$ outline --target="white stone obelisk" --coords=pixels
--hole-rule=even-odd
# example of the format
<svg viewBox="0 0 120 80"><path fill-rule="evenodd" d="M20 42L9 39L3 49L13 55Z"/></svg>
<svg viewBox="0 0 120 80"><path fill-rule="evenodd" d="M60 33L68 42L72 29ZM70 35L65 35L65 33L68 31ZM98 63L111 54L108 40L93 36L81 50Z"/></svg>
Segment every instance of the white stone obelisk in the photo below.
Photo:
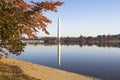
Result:
<svg viewBox="0 0 120 80"><path fill-rule="evenodd" d="M58 42L60 42L60 18L58 18L58 26L57 30L58 28L57 32Z"/></svg>

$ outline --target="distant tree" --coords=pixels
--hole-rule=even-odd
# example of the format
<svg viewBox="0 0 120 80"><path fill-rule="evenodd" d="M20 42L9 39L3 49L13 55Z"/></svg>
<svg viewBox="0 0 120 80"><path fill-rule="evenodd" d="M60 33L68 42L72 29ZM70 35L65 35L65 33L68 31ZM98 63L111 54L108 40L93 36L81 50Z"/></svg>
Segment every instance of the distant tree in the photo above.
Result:
<svg viewBox="0 0 120 80"><path fill-rule="evenodd" d="M91 41L94 39L92 38L94 37L90 36L86 38Z"/></svg>
<svg viewBox="0 0 120 80"><path fill-rule="evenodd" d="M84 36L80 35L79 38L79 39L81 43L85 43L86 41Z"/></svg>

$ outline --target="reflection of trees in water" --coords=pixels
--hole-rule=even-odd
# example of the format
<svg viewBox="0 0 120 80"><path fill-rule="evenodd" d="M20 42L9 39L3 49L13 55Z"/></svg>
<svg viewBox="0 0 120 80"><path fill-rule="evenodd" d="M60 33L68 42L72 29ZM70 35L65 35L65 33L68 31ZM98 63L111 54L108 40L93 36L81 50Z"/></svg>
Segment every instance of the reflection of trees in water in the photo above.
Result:
<svg viewBox="0 0 120 80"><path fill-rule="evenodd" d="M77 42L67 42L65 43L61 43L61 45L72 46L79 45L80 47L87 46L92 46L96 45L98 47L116 47L120 48L120 42L107 42L93 43L83 43L79 42L81 43ZM51 46L56 46L58 44L56 43L29 43L29 45L33 45L36 46L40 45Z"/></svg>
<svg viewBox="0 0 120 80"><path fill-rule="evenodd" d="M84 44L80 45L81 46L85 46L83 45L90 46L94 46L94 45L98 47L113 47L120 48L120 42L105 42L101 43L90 43L86 44L88 43Z"/></svg>
<svg viewBox="0 0 120 80"><path fill-rule="evenodd" d="M5 43L6 42L1 42L0 45L0 55L6 55L4 56L9 55L9 53L15 54L16 55L20 55L24 50L25 44L24 44L19 40L13 40L13 41Z"/></svg>
<svg viewBox="0 0 120 80"><path fill-rule="evenodd" d="M103 43L95 44L99 47L116 47L120 48L120 41L119 43L117 42L105 42L107 43Z"/></svg>

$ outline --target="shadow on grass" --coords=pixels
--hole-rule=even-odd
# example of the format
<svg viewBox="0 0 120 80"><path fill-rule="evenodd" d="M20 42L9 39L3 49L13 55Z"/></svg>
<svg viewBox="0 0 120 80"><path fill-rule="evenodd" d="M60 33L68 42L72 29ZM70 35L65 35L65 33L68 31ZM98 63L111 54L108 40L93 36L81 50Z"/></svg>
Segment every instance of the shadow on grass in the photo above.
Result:
<svg viewBox="0 0 120 80"><path fill-rule="evenodd" d="M0 62L0 80L40 80L42 79L37 79L27 75L23 73L23 72L19 67L11 65L5 64L4 64Z"/></svg>

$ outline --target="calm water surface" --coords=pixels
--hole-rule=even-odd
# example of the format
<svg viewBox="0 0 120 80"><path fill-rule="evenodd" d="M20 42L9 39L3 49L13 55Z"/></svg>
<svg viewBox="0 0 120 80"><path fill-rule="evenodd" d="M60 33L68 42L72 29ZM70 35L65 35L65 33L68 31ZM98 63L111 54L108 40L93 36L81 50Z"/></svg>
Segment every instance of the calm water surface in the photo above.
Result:
<svg viewBox="0 0 120 80"><path fill-rule="evenodd" d="M58 63L58 56L57 49L57 45L51 46L39 45L33 46L35 45L27 45L24 52L19 56L11 55L11 57L16 58L22 60L31 62L43 65L60 69L68 71L73 72L90 76L100 78L104 80L120 80L120 48L116 48L100 47L95 46L89 47L91 46L86 46L80 47L79 45L69 46L61 46L61 52L60 63Z"/></svg>

